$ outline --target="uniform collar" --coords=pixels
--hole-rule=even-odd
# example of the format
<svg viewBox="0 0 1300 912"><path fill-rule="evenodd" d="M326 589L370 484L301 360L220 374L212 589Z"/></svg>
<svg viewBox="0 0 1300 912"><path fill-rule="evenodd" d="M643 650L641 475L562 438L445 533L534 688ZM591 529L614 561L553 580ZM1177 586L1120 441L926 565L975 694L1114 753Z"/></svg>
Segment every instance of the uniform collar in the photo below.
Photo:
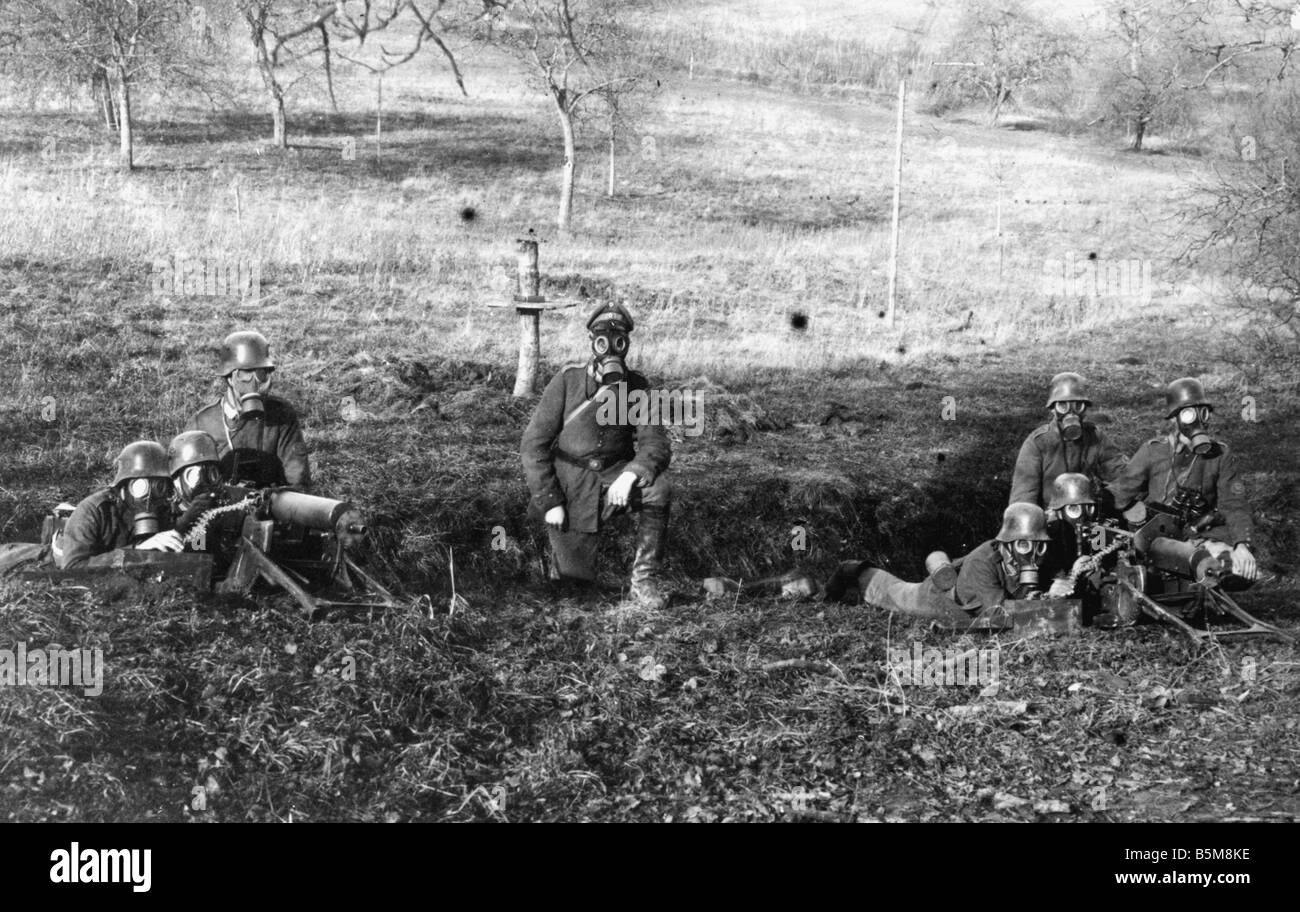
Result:
<svg viewBox="0 0 1300 912"><path fill-rule="evenodd" d="M1171 431L1167 439L1172 453L1177 454L1185 452L1191 452L1190 448L1180 437L1176 431Z"/></svg>

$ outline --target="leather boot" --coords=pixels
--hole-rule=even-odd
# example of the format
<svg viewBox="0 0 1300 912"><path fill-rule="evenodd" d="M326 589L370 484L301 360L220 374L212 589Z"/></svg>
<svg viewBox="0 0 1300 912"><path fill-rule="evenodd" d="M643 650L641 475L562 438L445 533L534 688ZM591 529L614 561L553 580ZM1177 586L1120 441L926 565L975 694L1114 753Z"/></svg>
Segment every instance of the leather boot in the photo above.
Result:
<svg viewBox="0 0 1300 912"><path fill-rule="evenodd" d="M842 601L846 592L849 587L857 587L859 574L870 566L866 561L842 561L824 587L824 598L828 601Z"/></svg>
<svg viewBox="0 0 1300 912"><path fill-rule="evenodd" d="M664 507L646 506L639 513L636 550L631 573L631 598L640 607L652 610L661 610L667 605L668 597L662 586L661 573L666 541L666 534L669 510Z"/></svg>

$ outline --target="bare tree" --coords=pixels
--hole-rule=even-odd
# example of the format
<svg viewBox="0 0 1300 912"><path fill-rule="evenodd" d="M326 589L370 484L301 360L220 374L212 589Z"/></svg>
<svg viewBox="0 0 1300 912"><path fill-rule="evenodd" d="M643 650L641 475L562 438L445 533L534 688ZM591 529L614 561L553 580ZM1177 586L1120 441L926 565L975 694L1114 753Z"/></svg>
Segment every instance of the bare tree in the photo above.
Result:
<svg viewBox="0 0 1300 912"><path fill-rule="evenodd" d="M635 54L629 30L621 24L641 6L633 0L510 0L503 8L491 10L492 41L509 49L525 63L552 103L559 125L564 154L557 224L565 232L571 227L578 158L578 129L581 115L598 102L603 104L612 125L618 124L619 97L654 86L650 63Z"/></svg>
<svg viewBox="0 0 1300 912"><path fill-rule="evenodd" d="M940 64L942 75L933 88L946 104L959 104L978 98L986 102L989 124L997 124L1005 105L1031 86L1059 78L1064 72L1071 55L1067 43L1028 12L1018 0L1004 0L995 3L970 5L966 10L957 28L958 38L947 48L945 61Z"/></svg>
<svg viewBox="0 0 1300 912"><path fill-rule="evenodd" d="M188 22L189 4L181 0L9 0L0 10L6 21L2 30L14 34L24 64L23 75L39 79L55 73L87 80L106 101L106 123L113 122L118 131L120 165L126 170L134 169L134 121L132 111L133 88L141 82L161 82L175 65L179 55L177 48Z"/></svg>

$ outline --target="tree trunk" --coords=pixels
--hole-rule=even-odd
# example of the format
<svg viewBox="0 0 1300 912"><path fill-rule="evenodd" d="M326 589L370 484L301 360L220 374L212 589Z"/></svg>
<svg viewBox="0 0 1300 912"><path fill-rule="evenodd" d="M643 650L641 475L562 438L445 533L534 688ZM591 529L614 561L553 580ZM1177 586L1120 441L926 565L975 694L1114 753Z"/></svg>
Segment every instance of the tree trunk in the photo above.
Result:
<svg viewBox="0 0 1300 912"><path fill-rule="evenodd" d="M133 154L133 129L131 109L129 76L123 71L119 69L118 78L118 108L117 115L119 130L119 152L120 164L123 170L130 171L134 169Z"/></svg>
<svg viewBox="0 0 1300 912"><path fill-rule="evenodd" d="M264 28L255 20L248 21L255 51L258 70L269 98L273 123L273 144L280 149L288 149L284 92L276 77L274 63L267 48Z"/></svg>
<svg viewBox="0 0 1300 912"><path fill-rule="evenodd" d="M612 129L609 135L609 164L608 187L607 195L612 198L615 194L615 135Z"/></svg>
<svg viewBox="0 0 1300 912"><path fill-rule="evenodd" d="M105 129L108 134L113 135L118 132L118 127L111 88L105 73L97 71L92 78L92 96L94 100L100 107L103 115Z"/></svg>
<svg viewBox="0 0 1300 912"><path fill-rule="evenodd" d="M1140 115L1134 118L1133 127L1133 142L1131 147L1132 151L1138 152L1142 151L1144 138L1147 122L1144 116Z"/></svg>
<svg viewBox="0 0 1300 912"><path fill-rule="evenodd" d="M574 186L576 175L576 140L572 114L561 97L556 99L557 108L563 133L565 158L562 175L561 195L557 220L558 229L567 232L570 228L572 216Z"/></svg>

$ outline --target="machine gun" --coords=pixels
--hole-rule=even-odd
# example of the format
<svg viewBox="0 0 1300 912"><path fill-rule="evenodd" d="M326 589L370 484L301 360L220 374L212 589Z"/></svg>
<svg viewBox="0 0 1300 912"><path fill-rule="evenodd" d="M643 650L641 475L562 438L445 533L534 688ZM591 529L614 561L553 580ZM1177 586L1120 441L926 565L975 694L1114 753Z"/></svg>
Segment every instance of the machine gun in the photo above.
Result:
<svg viewBox="0 0 1300 912"><path fill-rule="evenodd" d="M1186 539L1214 522L1215 513L1196 515L1195 505L1148 504L1149 515L1136 532L1127 532L1108 523L1095 524L1094 546L1107 553L1119 551L1114 567L1102 575L1099 587L1103 608L1116 621L1110 626L1128 626L1144 613L1174 627L1194 641L1216 637L1272 636L1294 645L1298 638L1245 612L1223 589L1220 582L1231 573L1230 559L1212 556L1209 550ZM1197 628L1188 623L1184 615L1209 620L1210 615L1233 617L1247 626L1239 628Z"/></svg>
<svg viewBox="0 0 1300 912"><path fill-rule="evenodd" d="M335 608L389 608L399 604L392 594L357 565L350 553L365 539L368 530L358 509L352 503L281 489L266 489L252 493L241 503L215 508L200 516L195 526L202 531L217 513L243 509L245 514L228 572L213 588L217 593L248 593L259 578L286 590L299 604L308 618ZM323 591L333 597L312 594ZM364 589L370 597L358 595Z"/></svg>

